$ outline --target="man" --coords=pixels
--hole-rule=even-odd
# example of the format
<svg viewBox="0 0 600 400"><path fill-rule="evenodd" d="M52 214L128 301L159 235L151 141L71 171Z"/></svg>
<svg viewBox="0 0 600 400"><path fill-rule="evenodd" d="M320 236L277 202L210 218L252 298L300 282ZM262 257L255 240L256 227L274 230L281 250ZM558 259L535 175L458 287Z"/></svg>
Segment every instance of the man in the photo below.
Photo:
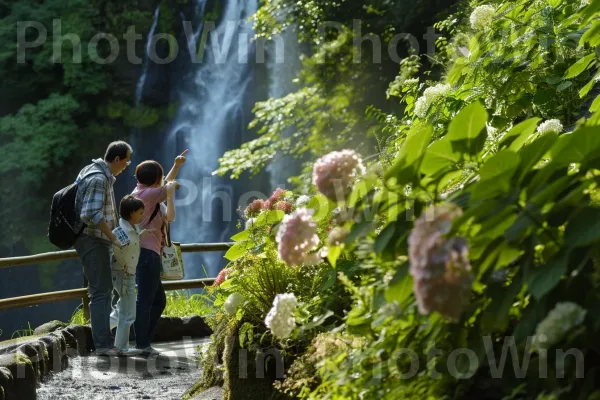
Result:
<svg viewBox="0 0 600 400"><path fill-rule="evenodd" d="M74 246L83 263L84 273L89 283L90 307L90 314L92 334L97 356L108 356L113 348L112 337L110 331L109 318L111 311L111 298L112 286L111 267L112 245L120 246L119 241L112 232L118 223L116 211L113 185L118 175L130 164L132 150L130 145L122 141L118 141L109 144L103 159L94 159L92 163L81 170L76 181L80 182L76 198L76 209L86 227L76 241Z"/></svg>

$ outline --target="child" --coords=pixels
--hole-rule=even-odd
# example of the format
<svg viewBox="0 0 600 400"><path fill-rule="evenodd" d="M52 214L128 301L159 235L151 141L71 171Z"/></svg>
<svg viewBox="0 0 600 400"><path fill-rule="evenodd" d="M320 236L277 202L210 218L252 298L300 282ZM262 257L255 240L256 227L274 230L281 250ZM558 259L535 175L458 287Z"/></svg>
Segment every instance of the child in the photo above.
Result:
<svg viewBox="0 0 600 400"><path fill-rule="evenodd" d="M119 296L117 307L113 312L117 318L117 323L114 348L109 351L110 355L123 356L134 356L140 352L134 348L129 348L129 336L130 328L136 317L136 269L140 254L140 243L141 237L150 230L140 231L136 225L141 222L144 211L144 203L139 199L131 195L127 195L120 201L120 215L119 226L112 231L121 243L121 247L113 246L114 254L112 265L112 276L113 286Z"/></svg>

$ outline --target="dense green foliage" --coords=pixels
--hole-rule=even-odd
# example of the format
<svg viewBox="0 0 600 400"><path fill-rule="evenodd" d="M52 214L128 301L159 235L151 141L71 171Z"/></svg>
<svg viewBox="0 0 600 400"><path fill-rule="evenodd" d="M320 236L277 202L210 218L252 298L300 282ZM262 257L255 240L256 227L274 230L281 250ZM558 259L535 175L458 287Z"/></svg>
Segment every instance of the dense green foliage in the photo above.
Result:
<svg viewBox="0 0 600 400"><path fill-rule="evenodd" d="M37 241L37 237L44 235L49 204L52 194L73 179L79 167L93 158L101 156L110 140L127 139L134 125L141 128L158 124L160 117L168 113L168 104L135 107L132 101L140 66L126 62L126 42L123 36L129 27L134 27L138 34L148 32L152 19L152 10L144 10L138 0L118 1L57 0L43 1L20 0L0 4L0 153L0 179L5 182L0 199L0 207L4 228L12 234L2 236L1 244L11 245L27 238L26 242ZM91 40L98 32L113 35L119 42L119 55L115 62L101 63L110 53L108 39L99 40L96 48ZM37 28L24 28L26 21L42 25L48 37L38 47L20 48L18 38L21 33L28 42L35 41L39 33ZM137 40L136 57L143 57L143 41ZM173 23L166 14L161 20L165 30ZM79 44L70 41L74 37L79 38ZM31 247L30 252L43 250Z"/></svg>
<svg viewBox="0 0 600 400"><path fill-rule="evenodd" d="M274 211L266 207L234 239L237 243L225 256L231 260L228 278L214 290L215 324L241 325L235 338L252 352L274 346L285 354L287 376L275 385L280 394L309 399L483 398L488 399L585 399L599 396L600 351L595 340L600 330L597 259L599 210L597 206L600 139L600 97L597 90L600 0L523 0L468 4L435 26L444 30L434 63L424 63L424 57L408 57L386 92L390 99L400 100L402 107L391 113L362 104L364 114L376 117L380 154L347 197L334 201L316 193L307 204ZM314 141L313 156L351 146L352 123L340 129L343 144L330 140L330 130L315 122L336 116L327 109L328 96L316 95L308 85L297 93L257 105L257 121L265 123L265 136L242 150L246 163L235 161L241 153L233 152L224 156L222 172L259 168L277 146L302 146ZM318 265L285 266L282 245L275 235L303 208L313 210L323 258ZM275 333L269 302L284 293L296 295L294 330L288 335ZM290 18L308 10L322 11L311 2L280 9L277 2L270 2L258 13L259 32L282 29L272 13L277 9ZM281 201L295 202L303 190L318 191L310 185L312 168L307 168L296 193L288 192ZM290 126L311 128L290 142L277 142L277 134ZM342 243L331 242L331 228L349 232ZM430 80L432 67L443 71L440 81ZM318 45L319 51L334 46L338 38ZM305 112L300 99L316 108ZM350 110L362 100L339 106ZM343 74L345 65L328 65ZM443 210L455 210L448 220Z"/></svg>

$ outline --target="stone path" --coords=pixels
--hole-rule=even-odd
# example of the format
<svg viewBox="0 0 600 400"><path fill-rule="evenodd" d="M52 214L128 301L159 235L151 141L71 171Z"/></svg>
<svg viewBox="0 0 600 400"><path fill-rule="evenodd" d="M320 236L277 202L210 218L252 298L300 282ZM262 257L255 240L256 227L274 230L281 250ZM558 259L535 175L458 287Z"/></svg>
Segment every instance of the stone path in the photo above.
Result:
<svg viewBox="0 0 600 400"><path fill-rule="evenodd" d="M188 339L182 341L158 343L153 346L162 353L148 358L137 357L125 358L111 358L88 356L71 358L69 368L57 374L53 375L38 387L37 400L52 400L56 399L75 400L93 400L116 399L120 400L149 399L179 399L201 376L197 361L197 348L208 343L210 339Z"/></svg>

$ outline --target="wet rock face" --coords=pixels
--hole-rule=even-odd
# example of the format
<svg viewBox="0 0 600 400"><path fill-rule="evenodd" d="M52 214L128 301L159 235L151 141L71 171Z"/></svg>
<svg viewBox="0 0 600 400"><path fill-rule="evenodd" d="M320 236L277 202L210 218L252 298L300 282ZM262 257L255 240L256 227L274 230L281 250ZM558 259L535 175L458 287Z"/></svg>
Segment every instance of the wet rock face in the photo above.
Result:
<svg viewBox="0 0 600 400"><path fill-rule="evenodd" d="M0 355L0 400L23 400L36 399L36 388L39 382L43 381L52 373L57 373L67 368L69 364L68 356L88 355L93 347L93 342L91 336L91 330L90 326L71 325L65 328L59 328L41 337L24 343L8 354Z"/></svg>
<svg viewBox="0 0 600 400"><path fill-rule="evenodd" d="M66 327L68 324L61 321L55 320L54 320L41 325L34 330L34 335L40 335L56 331L57 330Z"/></svg>
<svg viewBox="0 0 600 400"><path fill-rule="evenodd" d="M2 387L4 391L5 400L36 400L36 393L37 377L32 363L26 358L21 357L14 354L10 354L0 355L0 369L2 377Z"/></svg>
<svg viewBox="0 0 600 400"><path fill-rule="evenodd" d="M171 317L161 317L157 325L155 333L154 342L168 341L181 340L185 338L194 338L209 337L212 333L212 331L201 316L192 316L183 318Z"/></svg>

